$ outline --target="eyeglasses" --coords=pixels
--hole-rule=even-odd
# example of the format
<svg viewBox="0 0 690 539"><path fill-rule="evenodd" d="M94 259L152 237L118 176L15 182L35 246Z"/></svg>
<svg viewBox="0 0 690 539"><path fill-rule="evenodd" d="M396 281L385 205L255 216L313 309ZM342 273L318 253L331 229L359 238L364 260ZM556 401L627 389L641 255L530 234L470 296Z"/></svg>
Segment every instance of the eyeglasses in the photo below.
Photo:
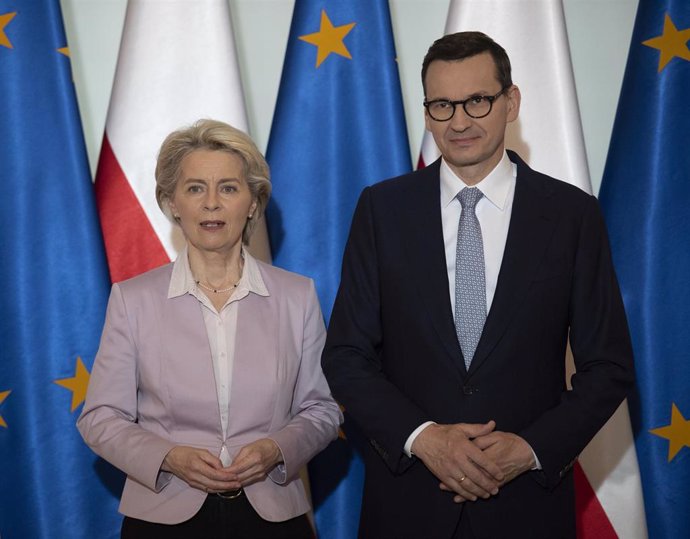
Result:
<svg viewBox="0 0 690 539"><path fill-rule="evenodd" d="M477 119L485 117L490 114L494 101L508 88L503 88L496 94L492 96L475 95L463 100L452 101L445 99L438 99L429 101L425 100L423 104L432 120L443 122L448 121L455 115L457 105L461 105L468 116Z"/></svg>

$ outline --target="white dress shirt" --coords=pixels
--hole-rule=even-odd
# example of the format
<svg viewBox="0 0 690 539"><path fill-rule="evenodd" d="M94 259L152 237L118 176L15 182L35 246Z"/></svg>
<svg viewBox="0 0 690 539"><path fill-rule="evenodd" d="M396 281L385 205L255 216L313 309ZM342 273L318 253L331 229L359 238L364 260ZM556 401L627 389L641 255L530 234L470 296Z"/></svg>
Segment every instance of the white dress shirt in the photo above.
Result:
<svg viewBox="0 0 690 539"><path fill-rule="evenodd" d="M238 303L252 292L265 297L269 294L254 258L243 248L244 269L239 282L222 308L218 311L203 291L197 285L189 264L187 248L185 248L174 263L168 294L168 298L176 297L187 293L198 299L203 316L212 356L223 438L227 439L227 431L231 402L231 387L235 349L237 323ZM227 467L232 463L226 447L223 443L219 456L223 466Z"/></svg>
<svg viewBox="0 0 690 539"><path fill-rule="evenodd" d="M482 181L475 185L484 195L477 203L475 211L481 227L484 253L486 285L486 296L487 314L490 309L495 292L509 228L515 189L517 168L504 152L502 160ZM455 273L458 224L462 211L460 202L456 197L464 189L468 187L459 177L455 175L446 162L442 160L440 172L441 213L447 270L452 311L455 312Z"/></svg>

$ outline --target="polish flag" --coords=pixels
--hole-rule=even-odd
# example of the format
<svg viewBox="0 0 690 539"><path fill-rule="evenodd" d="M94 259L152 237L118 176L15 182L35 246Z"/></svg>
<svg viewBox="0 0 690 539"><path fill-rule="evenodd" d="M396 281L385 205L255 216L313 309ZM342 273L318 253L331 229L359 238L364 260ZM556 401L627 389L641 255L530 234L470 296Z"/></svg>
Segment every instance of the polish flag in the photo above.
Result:
<svg viewBox="0 0 690 539"><path fill-rule="evenodd" d="M505 48L511 60L513 81L521 89L522 99L519 119L508 126L505 147L516 151L536 170L576 185L588 193L592 192L570 56L562 0L451 0L445 30L445 34L471 30L484 32ZM627 405L625 401L579 457L575 472L578 538L583 539L643 539L647 536L640 476ZM420 167L435 161L440 154L430 134L425 132L419 162ZM572 355L568 350L568 380L574 371Z"/></svg>
<svg viewBox="0 0 690 539"><path fill-rule="evenodd" d="M129 0L95 184L97 201L112 281L118 282L173 260L185 243L179 227L172 225L159 209L155 199L155 162L161 143L170 132L204 118L218 119L247 132L247 119L227 0L187 0L183 2L168 2L144 0ZM256 230L252 245L253 254L265 260L270 258L265 223Z"/></svg>

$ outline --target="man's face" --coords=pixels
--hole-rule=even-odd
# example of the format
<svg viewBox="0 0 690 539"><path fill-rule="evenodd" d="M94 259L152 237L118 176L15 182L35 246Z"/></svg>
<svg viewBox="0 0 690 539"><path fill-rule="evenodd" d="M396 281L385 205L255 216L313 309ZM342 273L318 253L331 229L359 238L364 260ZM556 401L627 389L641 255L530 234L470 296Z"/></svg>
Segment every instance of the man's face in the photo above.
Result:
<svg viewBox="0 0 690 539"><path fill-rule="evenodd" d="M491 112L485 117L477 119L468 116L461 105L457 105L454 116L449 120L444 122L434 121L425 110L425 125L432 135L442 155L453 171L467 183L471 185L478 183L497 165L503 155L506 124L517 119L520 102L520 93L515 85L504 91L494 102ZM442 99L454 101L463 100L475 95L492 96L498 93L502 88L496 76L496 68L491 56L488 52L457 61L436 60L429 65L425 80L427 101Z"/></svg>

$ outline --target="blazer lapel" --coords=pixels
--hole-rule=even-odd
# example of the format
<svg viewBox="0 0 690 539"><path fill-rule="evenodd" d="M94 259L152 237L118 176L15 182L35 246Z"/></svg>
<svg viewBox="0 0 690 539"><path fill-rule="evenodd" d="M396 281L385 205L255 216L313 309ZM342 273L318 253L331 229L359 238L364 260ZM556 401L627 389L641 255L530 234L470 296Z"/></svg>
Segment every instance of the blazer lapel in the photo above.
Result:
<svg viewBox="0 0 690 539"><path fill-rule="evenodd" d="M175 399L176 394L183 395L190 394L190 400L196 401L199 407L199 412L204 414L204 418L200 420L206 428L215 428L221 433L221 426L212 356L200 304L196 298L189 294L163 300L165 301L160 323L163 330L162 346L165 351L162 368L171 398Z"/></svg>
<svg viewBox="0 0 690 539"><path fill-rule="evenodd" d="M453 367L461 373L465 372L464 363L457 338L451 306L444 247L440 203L440 182L439 177L440 159L422 170L414 180L411 191L405 199L407 206L401 209L399 222L401 227L408 232L401 237L410 239L405 247L407 251L406 262L411 269L415 282L425 284L417 289L432 325L447 354L446 358Z"/></svg>
<svg viewBox="0 0 690 539"><path fill-rule="evenodd" d="M509 152L510 159L518 164L517 182L510 225L495 294L469 373L474 373L486 359L502 337L528 289L553 234L557 218L548 202L548 190L545 177L539 176L533 171L513 152Z"/></svg>

